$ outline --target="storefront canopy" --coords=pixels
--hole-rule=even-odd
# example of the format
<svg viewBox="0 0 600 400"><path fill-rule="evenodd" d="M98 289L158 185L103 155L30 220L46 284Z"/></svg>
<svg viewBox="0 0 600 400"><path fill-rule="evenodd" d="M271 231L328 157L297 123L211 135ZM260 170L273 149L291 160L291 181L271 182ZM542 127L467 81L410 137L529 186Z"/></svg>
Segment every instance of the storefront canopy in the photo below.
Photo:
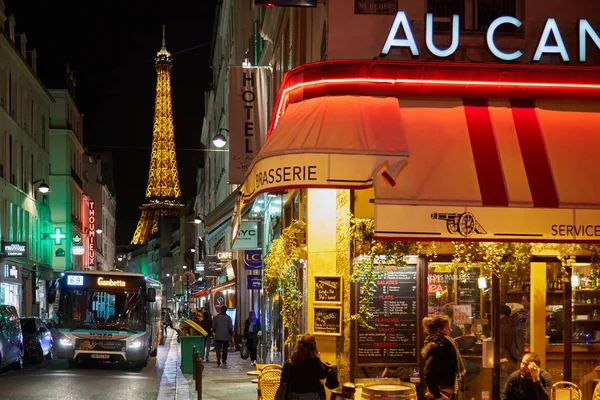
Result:
<svg viewBox="0 0 600 400"><path fill-rule="evenodd" d="M379 238L454 240L594 241L600 240L600 187L597 183L600 168L595 155L600 146L600 87L597 68L460 64L408 63L337 61L304 66L291 71L284 79L266 143L252 164L241 190L241 203L251 201L258 193L292 188L315 187L356 188L374 186L376 233Z"/></svg>

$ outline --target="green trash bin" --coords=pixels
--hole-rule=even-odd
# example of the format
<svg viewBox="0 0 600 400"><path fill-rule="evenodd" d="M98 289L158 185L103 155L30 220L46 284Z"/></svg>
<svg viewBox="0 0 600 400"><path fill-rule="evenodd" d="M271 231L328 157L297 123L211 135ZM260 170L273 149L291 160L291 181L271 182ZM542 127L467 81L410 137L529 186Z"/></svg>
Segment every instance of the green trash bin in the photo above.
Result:
<svg viewBox="0 0 600 400"><path fill-rule="evenodd" d="M193 373L193 346L196 346L196 350L198 353L198 357L204 358L204 342L205 338L202 334L197 336L180 336L181 350L181 369L184 374L189 374Z"/></svg>

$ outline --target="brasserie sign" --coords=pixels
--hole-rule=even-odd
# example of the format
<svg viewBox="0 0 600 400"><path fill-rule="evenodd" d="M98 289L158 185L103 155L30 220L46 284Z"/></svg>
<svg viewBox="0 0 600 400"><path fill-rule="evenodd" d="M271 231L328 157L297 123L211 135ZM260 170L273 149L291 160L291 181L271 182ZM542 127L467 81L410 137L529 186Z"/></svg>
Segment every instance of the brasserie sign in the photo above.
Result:
<svg viewBox="0 0 600 400"><path fill-rule="evenodd" d="M531 62L539 62L544 55L559 55L563 62L569 62L571 58L564 42L559 26L554 18L547 18L540 34ZM398 11L383 47L381 54L388 54L393 47L408 49L412 56L418 57L420 53L407 16L404 11ZM459 46L460 36L460 15L453 15L451 19L451 44L445 48L441 48L435 45L433 40L434 30L434 17L433 13L427 13L425 19L425 36L426 48L432 55L442 58L448 57L454 54ZM496 31L502 26L509 25L519 29L523 23L513 16L502 16L492 21L487 29L485 39L488 50L497 58L504 61L515 61L523 56L523 52L519 50L509 52L498 47L496 40ZM600 50L600 38L598 34L586 19L580 19L578 25L578 61L582 63L587 62L587 43L591 41Z"/></svg>

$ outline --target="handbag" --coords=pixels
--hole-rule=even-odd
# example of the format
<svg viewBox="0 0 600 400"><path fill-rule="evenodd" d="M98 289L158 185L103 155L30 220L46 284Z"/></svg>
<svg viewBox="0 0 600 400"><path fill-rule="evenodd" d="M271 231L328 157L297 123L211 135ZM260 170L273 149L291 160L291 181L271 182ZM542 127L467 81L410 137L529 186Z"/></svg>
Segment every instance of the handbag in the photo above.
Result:
<svg viewBox="0 0 600 400"><path fill-rule="evenodd" d="M289 388L288 384L289 376L289 365L286 363L283 368L279 385L274 397L274 400L288 400L289 396Z"/></svg>
<svg viewBox="0 0 600 400"><path fill-rule="evenodd" d="M245 341L242 345L242 349L240 353L241 357L243 360L247 360L249 357L249 350Z"/></svg>
<svg viewBox="0 0 600 400"><path fill-rule="evenodd" d="M326 380L325 385L328 389L332 390L338 387L340 384L338 379L337 366L334 366L327 362L323 364L327 371L326 376Z"/></svg>

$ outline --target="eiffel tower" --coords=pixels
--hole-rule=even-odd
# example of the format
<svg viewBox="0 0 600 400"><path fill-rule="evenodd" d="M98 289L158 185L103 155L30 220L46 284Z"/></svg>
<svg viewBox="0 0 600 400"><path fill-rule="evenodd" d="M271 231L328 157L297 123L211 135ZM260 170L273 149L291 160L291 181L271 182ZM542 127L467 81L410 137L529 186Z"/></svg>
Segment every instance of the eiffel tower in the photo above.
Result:
<svg viewBox="0 0 600 400"><path fill-rule="evenodd" d="M155 66L157 73L157 82L154 117L153 133L151 157L148 181L145 197L145 203L140 207L141 216L131 243L136 244L145 244L153 233L157 232L160 218L164 216L178 216L181 205L181 194L176 157L172 108L170 74L172 66L172 60L170 52L166 49L165 28L163 24L162 45L155 58Z"/></svg>

